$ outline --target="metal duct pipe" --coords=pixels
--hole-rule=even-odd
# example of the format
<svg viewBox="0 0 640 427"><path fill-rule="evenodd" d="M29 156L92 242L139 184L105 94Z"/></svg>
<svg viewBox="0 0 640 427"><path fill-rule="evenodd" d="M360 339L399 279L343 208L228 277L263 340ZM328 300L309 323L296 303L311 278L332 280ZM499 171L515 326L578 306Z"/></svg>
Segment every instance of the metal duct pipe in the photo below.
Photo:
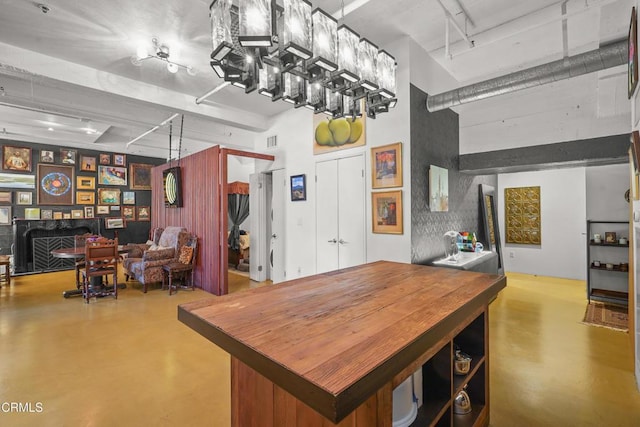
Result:
<svg viewBox="0 0 640 427"><path fill-rule="evenodd" d="M428 96L426 106L430 113L459 105L550 83L614 67L627 63L627 40L622 40L611 44L603 46L598 49L562 59L538 66L516 72L435 95Z"/></svg>

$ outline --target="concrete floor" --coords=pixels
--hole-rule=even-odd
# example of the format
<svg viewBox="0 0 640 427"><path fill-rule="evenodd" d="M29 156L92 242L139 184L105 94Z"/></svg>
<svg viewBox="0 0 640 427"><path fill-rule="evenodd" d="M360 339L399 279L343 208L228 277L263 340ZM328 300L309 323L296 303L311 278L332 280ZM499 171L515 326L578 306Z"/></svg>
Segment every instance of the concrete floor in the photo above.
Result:
<svg viewBox="0 0 640 427"><path fill-rule="evenodd" d="M118 300L106 298L88 305L79 298L64 300L60 294L73 283L73 271L13 278L12 286L0 288L0 426L229 426L229 356L176 320L178 303L214 297L201 291L181 291L169 298L168 292L155 289L144 295L136 284L122 291ZM586 305L583 282L510 274L507 287L490 308L491 376L491 426L640 426L640 395L634 385L630 344L627 334L580 324ZM6 403L20 404L30 412L10 412Z"/></svg>

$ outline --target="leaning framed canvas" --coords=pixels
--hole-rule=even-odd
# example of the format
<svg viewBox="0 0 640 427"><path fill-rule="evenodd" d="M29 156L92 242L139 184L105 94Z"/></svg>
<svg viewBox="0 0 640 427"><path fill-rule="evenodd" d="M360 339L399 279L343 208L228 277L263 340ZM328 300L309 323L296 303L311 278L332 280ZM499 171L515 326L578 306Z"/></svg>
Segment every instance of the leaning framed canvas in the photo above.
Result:
<svg viewBox="0 0 640 427"><path fill-rule="evenodd" d="M403 183L402 154L402 142L392 144L378 147L371 148L372 189L384 188L402 187Z"/></svg>
<svg viewBox="0 0 640 427"><path fill-rule="evenodd" d="M146 164L131 163L129 167L130 169L130 189L135 190L151 190L151 170L154 165Z"/></svg>
<svg viewBox="0 0 640 427"><path fill-rule="evenodd" d="M40 205L73 205L75 170L74 166L46 164L38 164L38 180L37 203Z"/></svg>
<svg viewBox="0 0 640 427"><path fill-rule="evenodd" d="M9 146L5 145L2 151L2 168L6 170L25 172L32 172L32 152L31 148Z"/></svg>
<svg viewBox="0 0 640 427"><path fill-rule="evenodd" d="M300 175L290 176L291 194L291 201L302 201L306 200L306 177L305 173Z"/></svg>
<svg viewBox="0 0 640 427"><path fill-rule="evenodd" d="M392 234L403 234L403 217L402 194L402 190L395 190L397 191L377 192L372 193L372 215L373 233Z"/></svg>
<svg viewBox="0 0 640 427"><path fill-rule="evenodd" d="M636 8L632 7L631 17L628 35L628 98L630 99L634 94L638 81L638 71L637 30L637 15Z"/></svg>
<svg viewBox="0 0 640 427"><path fill-rule="evenodd" d="M128 181L127 180L127 167L107 166L98 166L98 179L99 183L103 185L126 186Z"/></svg>

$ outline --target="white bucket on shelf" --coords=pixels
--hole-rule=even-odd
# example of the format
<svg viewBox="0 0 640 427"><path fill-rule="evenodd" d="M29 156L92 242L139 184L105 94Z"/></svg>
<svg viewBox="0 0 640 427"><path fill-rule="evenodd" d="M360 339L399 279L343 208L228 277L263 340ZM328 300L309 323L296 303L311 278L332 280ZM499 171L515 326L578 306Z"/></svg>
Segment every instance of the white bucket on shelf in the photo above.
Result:
<svg viewBox="0 0 640 427"><path fill-rule="evenodd" d="M421 378L421 369L420 369L393 390L393 420L392 427L407 427L411 425L417 416L418 408L418 404L413 397L417 394L414 391L417 382L422 383ZM419 377L419 381L415 381L413 377Z"/></svg>

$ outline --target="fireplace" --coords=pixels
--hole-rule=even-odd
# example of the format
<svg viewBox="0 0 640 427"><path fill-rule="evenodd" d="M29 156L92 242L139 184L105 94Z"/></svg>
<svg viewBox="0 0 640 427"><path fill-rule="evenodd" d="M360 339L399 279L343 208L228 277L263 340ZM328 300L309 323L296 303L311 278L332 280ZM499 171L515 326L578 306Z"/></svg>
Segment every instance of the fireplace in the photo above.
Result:
<svg viewBox="0 0 640 427"><path fill-rule="evenodd" d="M86 233L100 234L100 219L47 220L25 220L15 219L13 223L14 257L14 265L16 274L59 269L72 268L72 263L52 264L45 259L34 263L34 238L39 243L46 242L48 238L62 238L60 239L48 239L52 241L58 241L57 245L73 246L73 236ZM50 257L49 251L41 252L39 256ZM41 266L52 265L58 266L50 268Z"/></svg>

